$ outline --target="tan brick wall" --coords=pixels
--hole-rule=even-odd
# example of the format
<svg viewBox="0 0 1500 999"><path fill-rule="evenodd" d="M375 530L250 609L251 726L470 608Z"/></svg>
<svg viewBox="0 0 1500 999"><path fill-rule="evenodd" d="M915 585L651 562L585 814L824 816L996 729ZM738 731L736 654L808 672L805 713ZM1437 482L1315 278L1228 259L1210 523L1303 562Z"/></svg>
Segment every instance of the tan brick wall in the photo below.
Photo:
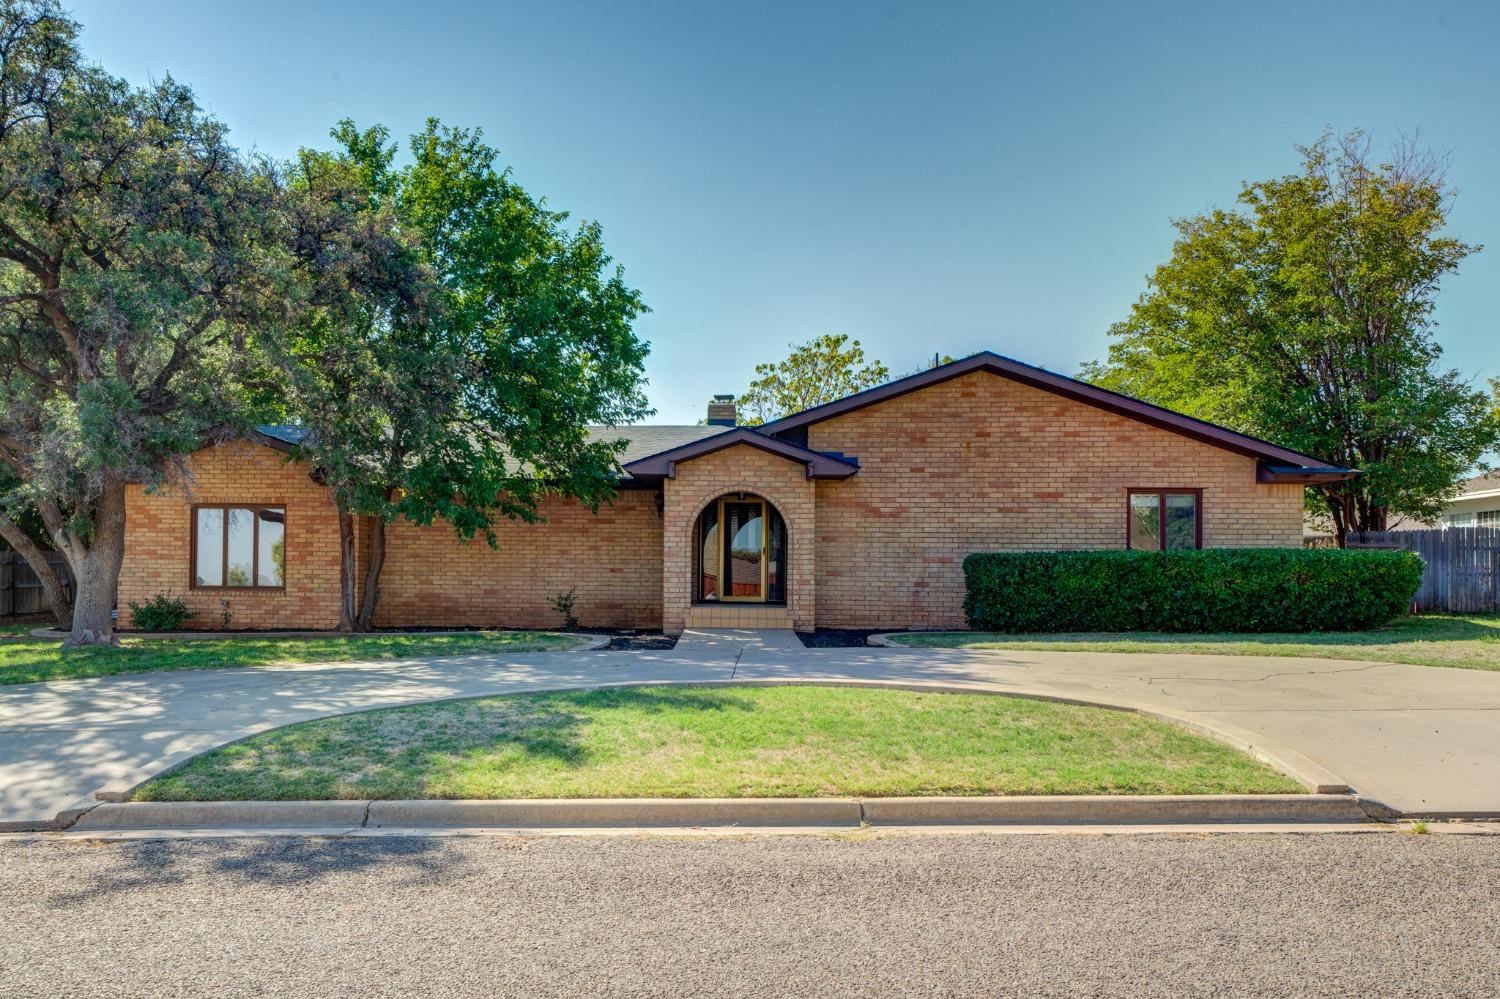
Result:
<svg viewBox="0 0 1500 999"><path fill-rule="evenodd" d="M126 555L120 583L121 625L129 628L129 601L142 601L161 591L182 595L199 615L185 626L201 629L221 628L221 599L229 599L233 629L329 629L338 625L339 565L337 516L328 490L309 480L305 464L288 464L281 453L256 444L235 442L198 452L189 458L190 486L177 484L151 495L139 486L128 489ZM505 522L498 528L499 550L491 549L482 538L464 543L446 523L423 528L404 522L390 526L376 622L379 627L422 626L556 627L561 621L551 606L553 596L575 587L575 612L584 626L661 627L661 521L652 491L628 490L594 514L576 503L557 500L543 504L546 523ZM195 503L265 504L287 508L285 590L198 590L190 587L191 506ZM360 555L368 553L367 535L360 535Z"/></svg>
<svg viewBox="0 0 1500 999"><path fill-rule="evenodd" d="M1301 542L1303 491L1297 484L1257 485L1254 460L985 372L976 372L811 426L809 446L856 455L862 470L846 481L817 481L817 624L850 627L963 626L961 560L972 551L1124 548L1127 488L1203 488L1203 543L1205 547L1298 546Z"/></svg>
<svg viewBox="0 0 1500 999"><path fill-rule="evenodd" d="M654 490L621 490L613 505L602 505L596 515L577 503L556 499L541 506L547 523L504 522L497 526L498 549L491 549L482 536L464 543L446 522L423 528L403 521L387 529L387 554L376 617L378 627L426 626L557 627L562 621L551 605L554 596L575 589L575 613L583 626L657 628L661 626L662 520L657 511Z"/></svg>
<svg viewBox="0 0 1500 999"><path fill-rule="evenodd" d="M815 536L816 521L813 482L807 478L804 465L746 445L738 445L678 464L675 478L665 481L662 546L664 629L670 632L682 631L692 598L693 572L693 530L697 517L710 502L727 493L743 491L764 497L781 513L787 529L787 605L795 628L810 631L815 623L815 545L808 542Z"/></svg>
<svg viewBox="0 0 1500 999"><path fill-rule="evenodd" d="M682 628L691 602L693 527L700 510L720 495L742 491L765 497L780 511L788 531L788 611L796 628L961 626L962 558L975 550L1123 548L1127 488L1201 488L1205 547L1298 546L1301 539L1302 487L1256 484L1254 460L981 371L811 426L810 446L856 455L862 470L847 481L807 480L804 466L743 444L680 464L664 486L662 514L651 490L626 490L596 515L572 502L550 501L543 508L547 524L500 524L498 552L479 539L464 544L448 526L392 525L377 624L381 626L556 626L552 597L574 587L577 613L584 625ZM151 494L137 486L128 490L126 553L120 588L121 626L130 627L129 603L167 590L184 596L199 615L189 626L219 628L221 598L228 599L234 628L332 628L338 618L338 530L330 495L277 451L249 443L230 443L189 457L190 480ZM194 590L190 586L191 503L267 504L287 508L286 590Z"/></svg>
<svg viewBox="0 0 1500 999"><path fill-rule="evenodd" d="M337 517L328 491L309 479L306 465L287 462L281 452L249 442L233 442L197 452L188 458L189 479L174 482L151 494L140 486L128 486L126 498L126 545L118 596L121 627L131 628L130 601L143 602L159 592L183 596L196 614L184 627L213 630L222 627L222 600L228 600L232 629L322 629L337 626L339 602ZM284 590L251 589L213 590L192 588L190 560L192 504L222 503L286 507L285 584Z"/></svg>

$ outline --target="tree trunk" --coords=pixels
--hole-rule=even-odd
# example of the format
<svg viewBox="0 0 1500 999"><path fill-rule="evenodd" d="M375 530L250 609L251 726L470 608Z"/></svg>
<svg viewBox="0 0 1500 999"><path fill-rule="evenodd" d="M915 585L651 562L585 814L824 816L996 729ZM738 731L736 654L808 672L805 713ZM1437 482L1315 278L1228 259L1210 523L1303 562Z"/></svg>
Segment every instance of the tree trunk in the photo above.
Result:
<svg viewBox="0 0 1500 999"><path fill-rule="evenodd" d="M10 546L22 556L38 578L58 628L66 630L71 626L73 610L66 589L51 563L47 561L44 552L31 536L6 517L0 515L0 534Z"/></svg>
<svg viewBox="0 0 1500 999"><path fill-rule="evenodd" d="M1340 485L1316 487L1327 503L1334 529L1334 538L1336 547L1341 549L1347 547L1347 536L1351 522L1351 500L1347 491Z"/></svg>
<svg viewBox="0 0 1500 999"><path fill-rule="evenodd" d="M124 504L125 483L117 478L110 478L94 507L93 530L86 542L69 528L57 531L54 540L67 559L74 575L76 590L71 629L63 646L117 645L113 624L113 613L116 601L119 575L123 561L125 525Z"/></svg>
<svg viewBox="0 0 1500 999"><path fill-rule="evenodd" d="M356 626L356 585L356 548L355 525L353 516L340 506L338 513L340 536L340 615L337 630L343 632L354 631Z"/></svg>
<svg viewBox="0 0 1500 999"><path fill-rule="evenodd" d="M386 525L383 518L378 516L373 519L371 527L371 542L369 563L366 570L360 611L355 630L367 632L372 630L373 617L379 598L379 580L385 556L385 537Z"/></svg>

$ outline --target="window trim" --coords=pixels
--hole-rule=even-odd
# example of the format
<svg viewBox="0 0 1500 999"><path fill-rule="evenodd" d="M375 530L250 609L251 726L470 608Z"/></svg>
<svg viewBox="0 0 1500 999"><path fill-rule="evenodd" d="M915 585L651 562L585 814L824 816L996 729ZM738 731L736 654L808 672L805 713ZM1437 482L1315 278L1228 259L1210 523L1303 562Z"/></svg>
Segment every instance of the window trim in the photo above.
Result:
<svg viewBox="0 0 1500 999"><path fill-rule="evenodd" d="M283 543L288 537L287 506L282 502L248 503L242 502L192 504L190 512L189 586L190 590L246 592L264 591L277 592L286 590L286 566L283 560L282 582L278 584L259 584L259 511L265 509L279 510L282 515ZM229 560L228 553L228 510L245 509L251 512L253 521L251 583L247 586L227 585ZM221 576L226 582L215 585L198 583L196 574L198 549L198 512L203 509L223 511L223 521L221 549Z"/></svg>
<svg viewBox="0 0 1500 999"><path fill-rule="evenodd" d="M1195 495L1195 542L1193 550L1201 550L1203 546L1203 527L1204 513L1202 488L1136 487L1131 487L1126 490L1126 531L1125 546L1128 551L1140 550L1147 551L1151 549L1134 549L1133 542L1132 498L1138 494L1158 494L1158 503L1160 534L1158 551L1173 550L1165 548L1167 537L1166 497L1170 495Z"/></svg>

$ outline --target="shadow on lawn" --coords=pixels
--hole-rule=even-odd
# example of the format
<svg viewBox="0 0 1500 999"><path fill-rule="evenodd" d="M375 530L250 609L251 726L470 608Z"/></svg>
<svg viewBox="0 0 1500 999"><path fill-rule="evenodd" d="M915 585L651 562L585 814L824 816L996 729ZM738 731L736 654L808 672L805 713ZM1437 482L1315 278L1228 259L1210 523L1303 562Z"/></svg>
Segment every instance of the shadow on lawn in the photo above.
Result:
<svg viewBox="0 0 1500 999"><path fill-rule="evenodd" d="M402 715L419 719L435 710L449 716L436 723L450 725L458 736L470 735L470 741L459 749L464 752L491 752L511 747L531 758L543 758L572 769L589 765L592 755L581 737L586 727L604 713L617 711L652 715L671 712L749 713L758 710L754 699L732 690L670 685L645 685L527 695L511 695L445 702L426 707L398 708L376 713L388 716L376 721L399 722ZM433 756L452 754L453 747L440 747L423 755ZM482 712L478 727L467 714L474 711ZM482 738L472 738L475 731L484 733Z"/></svg>
<svg viewBox="0 0 1500 999"><path fill-rule="evenodd" d="M145 786L136 800L373 799L447 796L431 782L456 762L463 766L485 757L514 764L541 762L562 770L584 769L595 761L586 733L593 723L616 712L638 716L685 712L724 714L756 712L758 704L744 693L722 688L649 685L527 694L488 695L367 711L298 723L213 750L163 774Z"/></svg>

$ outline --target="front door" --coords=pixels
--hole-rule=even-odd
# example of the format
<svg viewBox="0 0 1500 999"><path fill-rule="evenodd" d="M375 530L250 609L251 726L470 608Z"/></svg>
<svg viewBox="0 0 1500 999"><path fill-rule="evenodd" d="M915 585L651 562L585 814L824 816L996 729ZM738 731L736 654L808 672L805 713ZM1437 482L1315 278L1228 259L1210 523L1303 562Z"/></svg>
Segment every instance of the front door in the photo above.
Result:
<svg viewBox="0 0 1500 999"><path fill-rule="evenodd" d="M701 513L696 527L693 558L697 584L693 600L701 602L733 601L783 603L786 598L787 537L784 521L775 508L763 498L749 493L737 493L724 496L710 503Z"/></svg>
<svg viewBox="0 0 1500 999"><path fill-rule="evenodd" d="M735 500L723 499L721 503L719 536L724 539L723 563L728 569L722 576L720 600L764 601L766 589L766 556L765 505L763 500Z"/></svg>

